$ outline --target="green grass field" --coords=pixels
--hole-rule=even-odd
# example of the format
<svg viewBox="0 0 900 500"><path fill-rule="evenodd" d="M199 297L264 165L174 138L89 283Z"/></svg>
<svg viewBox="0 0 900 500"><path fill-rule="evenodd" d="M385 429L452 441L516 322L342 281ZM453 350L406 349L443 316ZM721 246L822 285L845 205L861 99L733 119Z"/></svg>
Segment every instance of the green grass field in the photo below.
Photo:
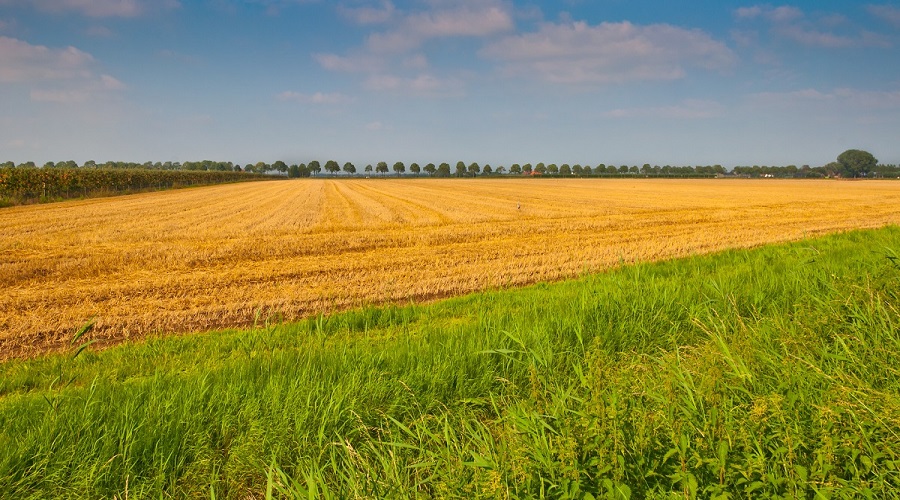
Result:
<svg viewBox="0 0 900 500"><path fill-rule="evenodd" d="M887 228L653 264L639 264L571 281L472 295L425 305L366 309L284 325L263 323L256 329L161 339L94 352L76 346L69 355L0 364L0 498L108 497L131 498L395 497L714 498L779 497L893 497L900 491L900 227Z"/></svg>

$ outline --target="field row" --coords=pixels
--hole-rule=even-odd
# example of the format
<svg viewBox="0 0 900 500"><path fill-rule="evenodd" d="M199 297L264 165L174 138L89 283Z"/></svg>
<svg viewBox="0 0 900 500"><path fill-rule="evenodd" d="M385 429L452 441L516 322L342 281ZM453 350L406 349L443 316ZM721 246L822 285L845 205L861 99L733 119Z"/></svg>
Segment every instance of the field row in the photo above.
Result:
<svg viewBox="0 0 900 500"><path fill-rule="evenodd" d="M647 261L795 239L814 234L900 223L900 182L662 180L301 180L240 184L0 210L0 282L0 358L26 356L61 347L78 326L96 317L95 337L109 343L151 334L196 331L219 327L249 325L269 319L290 319L366 304L423 300L487 289L559 279L635 261Z"/></svg>

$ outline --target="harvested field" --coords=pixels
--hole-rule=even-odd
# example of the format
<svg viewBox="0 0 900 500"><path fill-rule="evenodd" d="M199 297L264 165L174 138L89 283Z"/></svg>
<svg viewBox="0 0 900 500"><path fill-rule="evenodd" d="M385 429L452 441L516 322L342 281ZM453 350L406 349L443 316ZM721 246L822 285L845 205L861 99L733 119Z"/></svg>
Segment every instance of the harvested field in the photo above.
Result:
<svg viewBox="0 0 900 500"><path fill-rule="evenodd" d="M107 344L157 333L176 333L294 318L366 304L430 299L478 290L559 279L628 262L653 260L803 238L814 234L900 223L900 183L888 181L613 180L523 179L499 180L363 179L357 180L290 180L236 185L0 209L0 358L28 356L63 347L79 326L96 317L94 337Z"/></svg>

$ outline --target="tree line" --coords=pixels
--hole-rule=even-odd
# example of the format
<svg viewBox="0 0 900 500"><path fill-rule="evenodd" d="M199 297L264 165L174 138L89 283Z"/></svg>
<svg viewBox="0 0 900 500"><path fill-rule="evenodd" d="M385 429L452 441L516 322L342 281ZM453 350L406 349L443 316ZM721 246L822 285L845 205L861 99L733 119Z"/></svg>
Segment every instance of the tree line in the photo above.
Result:
<svg viewBox="0 0 900 500"><path fill-rule="evenodd" d="M408 164L398 161L391 165L383 161L360 168L350 162L340 164L334 160L292 164L279 160L272 163L261 162L242 164L207 160L191 162L148 162L142 163L109 161L104 163L88 161L81 165L73 161L46 162L42 169L140 169L170 171L224 171L287 176L291 178L310 177L323 175L346 176L426 175L436 177L502 176L507 175L604 177L710 177L733 176L757 178L806 178L859 177L900 178L900 166L879 164L869 152L858 150L846 150L834 162L818 167L789 165L785 166L737 166L729 171L721 165L690 166L628 165L599 164L594 166L577 164L514 163L508 167L458 161L453 167L448 163L428 163L423 166L415 162ZM0 168L38 168L34 162L20 163L6 162L0 164Z"/></svg>
<svg viewBox="0 0 900 500"><path fill-rule="evenodd" d="M262 175L230 171L188 171L139 169L81 168L20 168L0 168L0 206L86 197L105 196L124 193L236 182L269 178Z"/></svg>

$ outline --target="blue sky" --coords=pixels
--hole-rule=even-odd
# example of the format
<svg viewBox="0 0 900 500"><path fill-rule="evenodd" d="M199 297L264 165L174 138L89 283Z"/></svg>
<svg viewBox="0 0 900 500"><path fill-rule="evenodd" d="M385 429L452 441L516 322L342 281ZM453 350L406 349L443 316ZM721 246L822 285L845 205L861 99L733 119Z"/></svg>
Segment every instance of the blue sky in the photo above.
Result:
<svg viewBox="0 0 900 500"><path fill-rule="evenodd" d="M884 163L900 163L900 4L820 0L770 4L724 0L668 1L342 0L0 0L0 161L179 161L209 159L236 162L333 160L363 164L385 161L515 163L726 165L823 165L848 148L867 149Z"/></svg>

